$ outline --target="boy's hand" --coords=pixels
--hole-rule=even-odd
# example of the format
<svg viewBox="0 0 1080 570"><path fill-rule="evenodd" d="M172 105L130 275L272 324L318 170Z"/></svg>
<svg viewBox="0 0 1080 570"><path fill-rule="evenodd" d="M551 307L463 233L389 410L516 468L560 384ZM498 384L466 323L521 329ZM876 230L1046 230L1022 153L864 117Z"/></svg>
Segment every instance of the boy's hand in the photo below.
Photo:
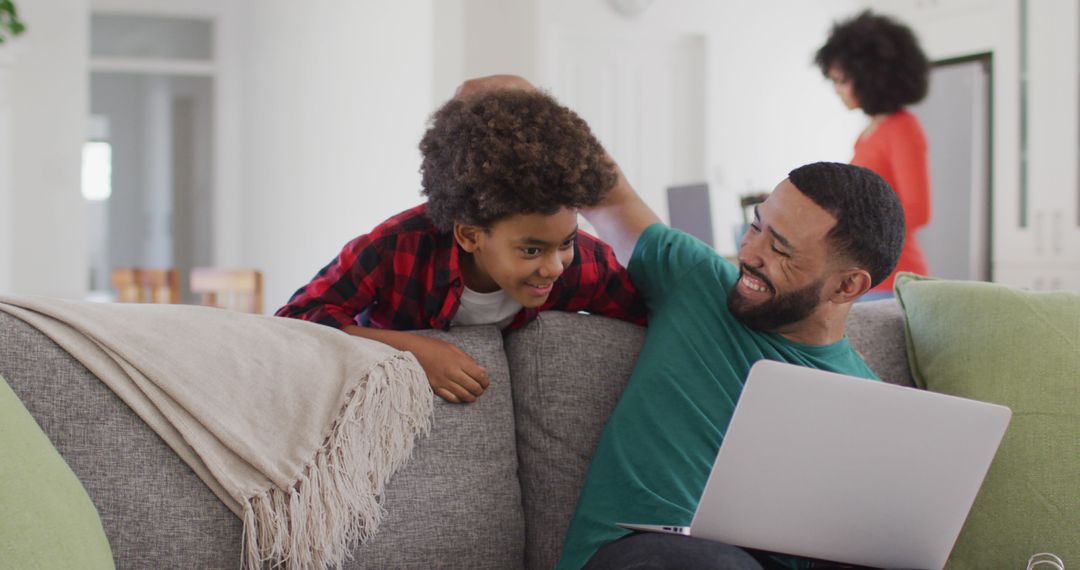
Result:
<svg viewBox="0 0 1080 570"><path fill-rule="evenodd" d="M489 382L486 371L470 356L455 346L445 341L413 334L409 332L378 329L350 325L341 329L346 333L384 343L399 350L412 352L422 366L429 380L429 384L436 395L452 403L472 402L488 388Z"/></svg>
<svg viewBox="0 0 1080 570"><path fill-rule="evenodd" d="M535 91L536 89L528 80L516 75L501 74L471 79L467 80L456 89L454 96L455 99L467 96L479 92L502 89L518 89L526 91Z"/></svg>
<svg viewBox="0 0 1080 570"><path fill-rule="evenodd" d="M454 345L441 340L413 335L416 339L410 341L409 351L413 353L426 372L433 392L443 399L453 403L466 403L473 402L490 386L486 371L474 359Z"/></svg>

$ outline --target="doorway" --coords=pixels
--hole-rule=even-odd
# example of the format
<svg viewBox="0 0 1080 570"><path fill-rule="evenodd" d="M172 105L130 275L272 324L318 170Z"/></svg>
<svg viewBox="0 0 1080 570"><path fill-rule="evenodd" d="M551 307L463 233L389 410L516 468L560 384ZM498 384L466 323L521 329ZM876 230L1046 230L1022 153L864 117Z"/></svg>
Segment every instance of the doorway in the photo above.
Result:
<svg viewBox="0 0 1080 570"><path fill-rule="evenodd" d="M910 109L919 119L925 130L928 143L932 211L930 223L917 234L928 263L930 275L941 278L986 281L990 279L992 178L991 171L992 125L992 83L993 63L991 54L980 54L933 63L928 95L922 102Z"/></svg>
<svg viewBox="0 0 1080 570"><path fill-rule="evenodd" d="M114 14L94 14L91 19L90 102L91 121L84 153L84 165L95 165L84 173L84 195L88 212L88 239L90 255L90 289L97 298L109 298L111 270L118 267L176 268L185 277L192 267L212 264L213 244L215 81L213 20L203 18ZM192 301L185 279L181 280L182 300Z"/></svg>

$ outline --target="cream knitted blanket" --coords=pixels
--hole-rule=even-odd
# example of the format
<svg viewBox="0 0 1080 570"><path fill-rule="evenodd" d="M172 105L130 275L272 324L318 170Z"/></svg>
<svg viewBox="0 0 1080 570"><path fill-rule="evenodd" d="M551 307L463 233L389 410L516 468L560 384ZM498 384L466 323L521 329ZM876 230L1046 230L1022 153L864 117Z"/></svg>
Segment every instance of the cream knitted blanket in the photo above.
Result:
<svg viewBox="0 0 1080 570"><path fill-rule="evenodd" d="M307 569L342 565L354 546L374 534L383 515L380 500L386 481L411 455L416 438L429 432L434 401L423 370L412 355L320 325L290 319L250 315L206 307L175 305L102 304L35 297L0 297L0 308L38 328L81 362L135 411L195 472L244 523L243 565L256 569L267 563Z"/></svg>

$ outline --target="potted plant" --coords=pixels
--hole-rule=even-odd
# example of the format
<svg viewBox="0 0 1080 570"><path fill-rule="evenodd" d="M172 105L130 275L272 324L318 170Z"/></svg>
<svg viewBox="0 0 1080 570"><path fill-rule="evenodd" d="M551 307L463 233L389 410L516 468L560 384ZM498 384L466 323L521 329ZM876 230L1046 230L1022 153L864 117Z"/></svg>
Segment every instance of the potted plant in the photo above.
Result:
<svg viewBox="0 0 1080 570"><path fill-rule="evenodd" d="M0 0L0 44L23 33L26 28L18 16L17 10L13 0Z"/></svg>

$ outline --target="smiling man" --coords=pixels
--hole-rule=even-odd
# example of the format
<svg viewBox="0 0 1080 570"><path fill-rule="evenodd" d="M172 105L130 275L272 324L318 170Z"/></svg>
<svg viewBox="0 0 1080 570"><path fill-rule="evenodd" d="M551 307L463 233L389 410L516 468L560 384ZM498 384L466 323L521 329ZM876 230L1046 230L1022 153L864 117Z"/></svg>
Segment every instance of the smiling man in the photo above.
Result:
<svg viewBox="0 0 1080 570"><path fill-rule="evenodd" d="M844 325L853 301L891 273L903 243L903 213L894 193L880 177L867 169L838 163L815 163L793 170L758 208L741 244L735 265L698 240L662 224L622 178L608 198L584 213L627 263L631 278L647 300L650 325L632 377L601 438L565 542L560 568L806 568L809 561L745 550L706 540L674 535L634 534L615 525L620 521L658 521L689 525L751 365L763 358L874 379L873 373L847 342Z"/></svg>
<svg viewBox="0 0 1080 570"><path fill-rule="evenodd" d="M701 241L661 223L616 167L617 184L597 205L582 207L582 212L626 264L634 284L646 300L649 323L645 341L628 384L601 437L567 534L558 568L668 568L721 569L808 568L811 562L791 557L749 551L716 542L679 535L632 533L617 526L617 522L654 521L688 527L752 364L764 358L873 379L877 377L849 344L844 328L852 303L888 276L896 264L904 241L904 218L899 199L883 179L868 169L839 163L815 163L794 169L756 210L754 222L743 237L735 264ZM516 76L499 75L465 81L458 93L467 94L493 89L536 90L528 81Z"/></svg>

